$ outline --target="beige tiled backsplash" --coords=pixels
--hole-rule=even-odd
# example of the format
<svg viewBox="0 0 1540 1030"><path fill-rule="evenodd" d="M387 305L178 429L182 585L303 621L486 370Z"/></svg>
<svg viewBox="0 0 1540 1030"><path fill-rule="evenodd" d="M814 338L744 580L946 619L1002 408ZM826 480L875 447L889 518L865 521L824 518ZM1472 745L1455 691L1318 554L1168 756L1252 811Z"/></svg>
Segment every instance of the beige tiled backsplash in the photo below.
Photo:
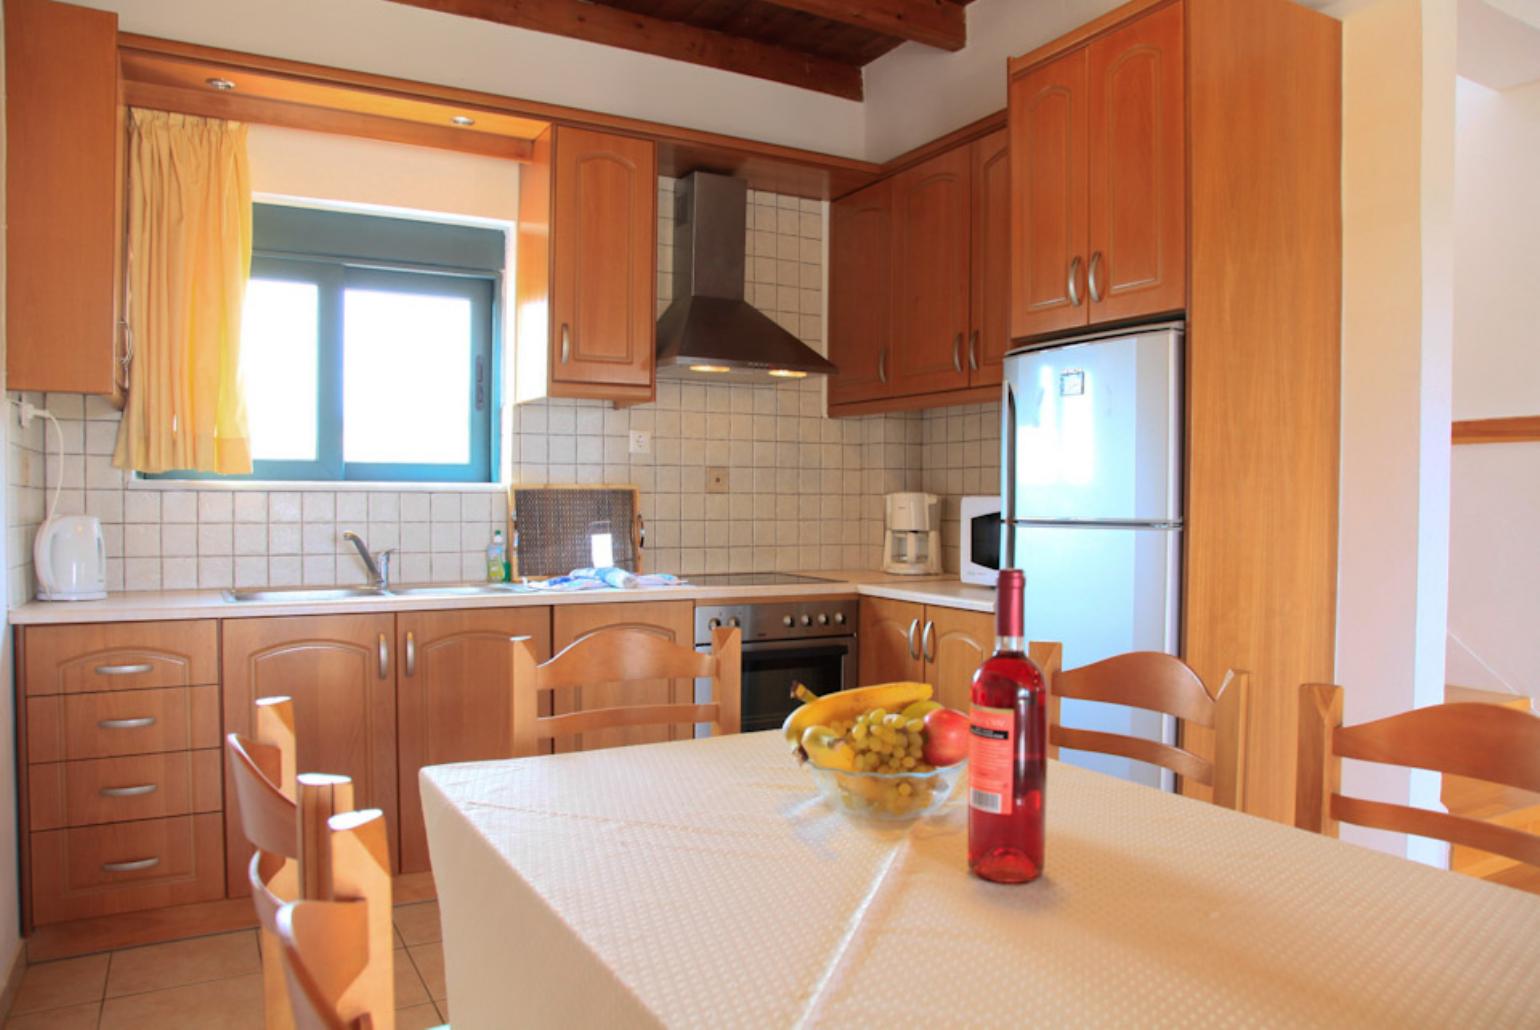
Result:
<svg viewBox="0 0 1540 1030"><path fill-rule="evenodd" d="M664 380L654 403L617 410L602 402L551 400L520 405L513 413L506 457L516 483L631 483L639 487L648 528L646 567L685 575L721 571L870 568L880 565L884 494L922 488L942 495L946 568L957 568L958 496L998 489L999 409L994 404L845 419L823 417L823 385L817 381L762 387ZM111 591L362 582L365 570L340 533L353 528L375 549L396 548L398 582L482 579L490 533L506 521L506 497L489 491L369 489L253 490L189 483L184 490L133 485L110 462L120 414L98 397L28 395L58 416L64 436L64 462L49 431L47 484L65 478L60 510L101 517L108 550L108 586ZM822 203L750 191L745 298L822 353L825 209ZM8 593L13 605L32 596L31 542L44 513L44 421L21 430L14 405L8 405L10 464ZM672 180L660 179L659 311L672 299ZM648 454L631 454L628 435L634 430L651 434ZM708 472L726 469L726 492L708 490Z"/></svg>

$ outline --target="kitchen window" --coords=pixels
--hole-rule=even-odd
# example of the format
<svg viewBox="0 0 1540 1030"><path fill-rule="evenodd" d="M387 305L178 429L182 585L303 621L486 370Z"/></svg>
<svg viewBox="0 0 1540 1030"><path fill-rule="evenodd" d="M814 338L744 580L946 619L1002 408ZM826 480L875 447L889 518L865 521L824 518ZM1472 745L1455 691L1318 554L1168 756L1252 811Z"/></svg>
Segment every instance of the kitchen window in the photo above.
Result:
<svg viewBox="0 0 1540 1030"><path fill-rule="evenodd" d="M498 289L506 246L504 234L495 229L269 204L254 205L253 257L243 316L241 360L253 455L251 476L209 476L169 472L175 478L335 481L489 482L494 467L492 413L497 405L495 364Z"/></svg>

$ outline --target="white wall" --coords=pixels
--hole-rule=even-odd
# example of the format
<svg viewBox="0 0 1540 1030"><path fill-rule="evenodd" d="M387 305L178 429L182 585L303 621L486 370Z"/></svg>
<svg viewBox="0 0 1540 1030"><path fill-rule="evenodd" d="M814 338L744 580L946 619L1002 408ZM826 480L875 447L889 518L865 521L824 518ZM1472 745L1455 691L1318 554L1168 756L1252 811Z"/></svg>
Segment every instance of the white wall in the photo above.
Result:
<svg viewBox="0 0 1540 1030"><path fill-rule="evenodd" d="M966 8L968 45L955 54L908 42L868 65L865 72L866 110L866 158L880 162L1003 108L1006 103L1006 62L1045 43L1118 6L1122 0L976 0Z"/></svg>
<svg viewBox="0 0 1540 1030"><path fill-rule="evenodd" d="M121 31L144 34L659 121L853 157L864 153L864 113L859 102L676 61L377 0L81 0L80 4L119 12Z"/></svg>
<svg viewBox="0 0 1540 1030"><path fill-rule="evenodd" d="M1442 700L1447 577L1452 269L1454 30L1453 0L1380 0L1354 7L1344 18L1344 65L1342 454L1336 673L1346 692L1346 722L1356 723ZM1384 766L1349 763L1343 772L1346 792L1404 803L1437 804L1437 778ZM1391 850L1436 858L1417 843L1346 827L1342 836Z"/></svg>
<svg viewBox="0 0 1540 1030"><path fill-rule="evenodd" d="M1454 418L1467 419L1540 415L1540 354L1535 327L1540 326L1540 292L1535 283L1535 244L1540 227L1540 81L1500 92L1460 79L1457 94L1455 273ZM1540 443L1456 447L1453 454L1447 679L1451 683L1540 697L1540 509Z"/></svg>

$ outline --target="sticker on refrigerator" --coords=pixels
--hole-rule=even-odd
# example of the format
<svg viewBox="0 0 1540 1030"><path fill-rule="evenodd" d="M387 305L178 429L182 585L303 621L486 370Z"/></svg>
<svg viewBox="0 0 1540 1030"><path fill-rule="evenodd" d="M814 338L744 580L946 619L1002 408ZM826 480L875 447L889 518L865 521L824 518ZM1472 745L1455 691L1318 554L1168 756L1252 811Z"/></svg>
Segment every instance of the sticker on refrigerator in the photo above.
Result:
<svg viewBox="0 0 1540 1030"><path fill-rule="evenodd" d="M1068 370L1061 373L1059 377L1059 393L1061 397L1071 397L1082 396L1085 392L1085 373L1081 370Z"/></svg>

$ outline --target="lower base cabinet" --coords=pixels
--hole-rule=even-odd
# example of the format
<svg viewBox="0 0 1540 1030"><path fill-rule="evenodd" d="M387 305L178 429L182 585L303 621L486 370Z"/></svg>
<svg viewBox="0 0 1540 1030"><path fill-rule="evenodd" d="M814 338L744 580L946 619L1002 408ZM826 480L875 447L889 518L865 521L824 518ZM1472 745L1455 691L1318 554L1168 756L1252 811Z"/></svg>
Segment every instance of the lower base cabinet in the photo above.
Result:
<svg viewBox="0 0 1540 1030"><path fill-rule="evenodd" d="M539 661L550 657L551 615L547 607L399 613L396 618L397 653L401 656L397 673L397 703L399 746L400 872L421 872L430 868L418 774L424 766L505 758L512 753L511 637L526 637Z"/></svg>
<svg viewBox="0 0 1540 1030"><path fill-rule="evenodd" d="M920 681L932 684L935 698L950 708L967 711L973 672L993 652L994 616L988 613L870 597L861 600L859 684L864 685L900 681Z"/></svg>
<svg viewBox="0 0 1540 1030"><path fill-rule="evenodd" d="M603 629L625 627L653 634L689 647L693 641L694 602L570 604L554 607L552 643L556 652ZM630 704L693 702L693 681L684 679L626 683L622 685L594 684L576 688L551 699L556 714ZM694 727L686 724L661 727L643 726L585 734L555 741L555 751L586 750L630 744L690 738Z"/></svg>
<svg viewBox="0 0 1540 1030"><path fill-rule="evenodd" d="M378 808L386 812L391 854L398 854L398 810L395 616L389 613L233 619L222 621L224 732L250 734L255 699L283 695L293 699L299 770L345 775L353 780L357 808ZM231 896L249 895L247 867L252 850L242 834L232 784L226 783L228 886Z"/></svg>

